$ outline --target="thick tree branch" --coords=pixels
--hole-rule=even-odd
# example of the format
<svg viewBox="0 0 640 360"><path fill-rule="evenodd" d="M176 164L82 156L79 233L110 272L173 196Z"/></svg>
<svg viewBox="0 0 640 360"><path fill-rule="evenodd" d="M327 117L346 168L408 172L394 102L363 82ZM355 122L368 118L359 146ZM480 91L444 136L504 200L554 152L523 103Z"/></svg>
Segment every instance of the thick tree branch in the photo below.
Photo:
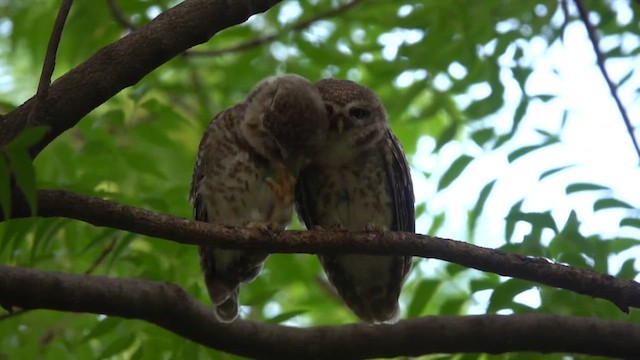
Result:
<svg viewBox="0 0 640 360"><path fill-rule="evenodd" d="M206 42L219 31L245 21L251 15L265 11L280 0L187 0L164 12L146 25L131 33L116 42L101 49L90 58L54 82L50 87L48 96L43 106L43 116L28 122L28 115L35 104L35 98L29 100L7 115L0 131L0 146L5 145L25 128L38 125L48 125L50 129L43 139L31 148L31 154L34 158L43 148L66 130L76 125L82 117L123 89L134 84L156 68L190 47Z"/></svg>
<svg viewBox="0 0 640 360"><path fill-rule="evenodd" d="M0 266L0 301L22 307L100 314L143 320L157 325L195 342L224 351L254 358L364 358L402 356L415 356L424 354L477 352L500 353L518 351L565 352L620 357L640 356L640 325L629 323L566 316L538 315L435 316L403 321L393 325L372 326L365 324L308 328L296 328L238 320L231 324L217 323L209 308L198 302L175 284L148 281L115 279L106 277L66 274Z"/></svg>
<svg viewBox="0 0 640 360"><path fill-rule="evenodd" d="M287 231L279 233L266 233L258 229L240 229L209 224L157 213L97 198L60 190L50 190L38 192L38 217L63 217L80 220L98 226L109 227L187 244L211 244L230 249L251 249L275 253L349 253L400 254L439 259L484 271L540 283L611 301L623 311L628 313L629 307L640 307L640 284L633 281L623 280L591 271L549 262L542 258L535 258L479 247L463 242L409 233L397 232L378 233L374 232L320 231Z"/></svg>
<svg viewBox="0 0 640 360"><path fill-rule="evenodd" d="M581 19L585 26L596 57L597 64L600 70L620 113L637 155L640 157L640 147L634 133L634 128L629 117L627 112L618 95L617 87L611 79L605 67L605 57L599 46L599 39L595 28L589 18L588 10L582 0L574 0L579 12Z"/></svg>

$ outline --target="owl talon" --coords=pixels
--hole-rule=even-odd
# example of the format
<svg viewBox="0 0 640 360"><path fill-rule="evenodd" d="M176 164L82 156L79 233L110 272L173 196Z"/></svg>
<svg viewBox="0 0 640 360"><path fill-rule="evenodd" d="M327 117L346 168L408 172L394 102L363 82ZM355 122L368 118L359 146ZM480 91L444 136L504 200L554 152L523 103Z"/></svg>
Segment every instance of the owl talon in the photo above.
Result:
<svg viewBox="0 0 640 360"><path fill-rule="evenodd" d="M250 222L245 225L246 228L252 229L256 229L266 235L271 235L275 233L277 233L283 230L282 224L267 222Z"/></svg>
<svg viewBox="0 0 640 360"><path fill-rule="evenodd" d="M376 224L369 224L365 225L365 230L370 232L381 233L385 233L387 230L387 228L383 226Z"/></svg>

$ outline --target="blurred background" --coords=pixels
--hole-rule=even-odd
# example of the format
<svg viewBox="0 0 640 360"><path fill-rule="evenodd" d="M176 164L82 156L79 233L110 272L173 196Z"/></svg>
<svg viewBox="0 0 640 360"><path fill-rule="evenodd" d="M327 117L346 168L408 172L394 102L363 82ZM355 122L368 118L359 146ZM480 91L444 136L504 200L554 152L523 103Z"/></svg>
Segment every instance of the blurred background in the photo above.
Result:
<svg viewBox="0 0 640 360"><path fill-rule="evenodd" d="M410 159L416 195L417 231L590 269L625 279L638 279L640 246L640 159L625 124L597 65L593 46L573 1L475 1L288 0L168 62L135 85L120 92L47 147L35 161L38 187L67 189L178 216L192 217L187 197L197 147L205 128L214 114L242 100L258 81L272 74L297 73L313 81L330 77L351 79L372 88L384 101L392 126ZM64 219L23 219L0 223L0 263L31 268L175 282L204 303L209 303L198 264L196 248ZM0 358L189 359L231 358L139 321L38 310L9 317L0 312ZM551 313L640 321L637 309L626 315L609 302L435 260L417 260L402 294L402 319L436 314ZM351 323L357 320L334 295L313 255L271 255L261 276L241 290L242 316L251 320L302 326ZM34 95L59 1L31 0L0 0L0 115L10 111ZM179 1L147 0L75 1L63 32L54 80L102 48L143 25ZM609 72L633 126L640 116L640 76L634 72L640 63L640 3L629 0L584 1ZM294 218L292 228L302 228ZM479 358L477 354L455 358Z"/></svg>

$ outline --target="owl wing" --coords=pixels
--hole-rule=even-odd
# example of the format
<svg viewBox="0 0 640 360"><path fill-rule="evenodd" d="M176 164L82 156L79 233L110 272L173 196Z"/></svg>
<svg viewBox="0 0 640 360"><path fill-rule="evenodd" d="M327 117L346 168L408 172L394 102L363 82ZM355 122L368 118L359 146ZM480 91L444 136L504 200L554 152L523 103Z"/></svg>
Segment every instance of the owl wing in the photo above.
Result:
<svg viewBox="0 0 640 360"><path fill-rule="evenodd" d="M387 141L389 151L385 152L385 159L387 163L385 167L387 179L393 201L393 222L390 230L398 231L415 232L415 214L414 203L415 201L412 182L409 167L400 143L391 130L387 130Z"/></svg>
<svg viewBox="0 0 640 360"><path fill-rule="evenodd" d="M390 129L388 129L386 139L389 150L383 155L387 163L385 167L387 180L393 201L393 218L392 225L390 230L395 231L415 232L415 209L414 207L415 199L409 166L399 141ZM402 268L402 274L398 274L401 282L411 270L412 260L412 256L405 256L401 258L403 266L398 268Z"/></svg>
<svg viewBox="0 0 640 360"><path fill-rule="evenodd" d="M206 203L202 196L198 191L200 184L202 181L206 170L204 165L205 147L208 146L211 141L210 137L214 135L216 131L208 131L213 126L214 122L221 121L220 119L229 111L225 110L217 114L212 120L205 131L200 143L191 183L189 198L192 204L194 220L203 221L208 221L208 216L206 207Z"/></svg>
<svg viewBox="0 0 640 360"><path fill-rule="evenodd" d="M304 223L306 227L310 230L317 226L317 216L315 212L317 208L312 191L309 187L311 183L310 180L314 177L317 170L313 165L311 165L301 171L296 182L295 189L295 203L296 211L300 220Z"/></svg>

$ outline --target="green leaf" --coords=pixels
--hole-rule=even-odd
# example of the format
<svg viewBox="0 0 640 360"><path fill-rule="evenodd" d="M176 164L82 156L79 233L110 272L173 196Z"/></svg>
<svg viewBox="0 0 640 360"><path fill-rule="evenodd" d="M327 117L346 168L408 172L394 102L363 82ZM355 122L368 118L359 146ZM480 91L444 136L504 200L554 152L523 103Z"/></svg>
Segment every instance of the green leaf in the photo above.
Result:
<svg viewBox="0 0 640 360"><path fill-rule="evenodd" d="M469 300L465 298L455 298L453 299L449 299L442 305L440 309L439 314L444 315L457 315L461 314L463 306Z"/></svg>
<svg viewBox="0 0 640 360"><path fill-rule="evenodd" d="M483 278L471 280L470 285L470 289L472 293L474 293L485 290L492 289L496 288L500 283L500 279L498 275L492 274L484 274L487 276Z"/></svg>
<svg viewBox="0 0 640 360"><path fill-rule="evenodd" d="M600 185L589 183L576 183L568 185L565 191L567 195L577 192L586 191L611 190L608 187Z"/></svg>
<svg viewBox="0 0 640 360"><path fill-rule="evenodd" d="M433 296L437 287L439 286L440 282L436 280L428 279L424 279L419 282L416 289L413 294L413 297L409 305L407 312L407 318L414 318L420 316L424 310L426 306Z"/></svg>
<svg viewBox="0 0 640 360"><path fill-rule="evenodd" d="M624 76L620 79L617 85L617 87L619 87L623 85L631 78L634 73L634 70L632 69Z"/></svg>
<svg viewBox="0 0 640 360"><path fill-rule="evenodd" d="M437 190L439 191L449 186L463 171L471 162L473 159L473 157L466 155L462 155L453 162L449 168L443 175L438 184Z"/></svg>
<svg viewBox="0 0 640 360"><path fill-rule="evenodd" d="M297 316L308 312L308 310L295 310L293 311L285 312L266 320L267 323L273 323L278 324L284 322Z"/></svg>
<svg viewBox="0 0 640 360"><path fill-rule="evenodd" d="M427 233L427 234L434 235L438 233L438 231L443 225L446 218L446 213L440 213L433 218L431 225Z"/></svg>
<svg viewBox="0 0 640 360"><path fill-rule="evenodd" d="M96 326L93 327L88 334L83 337L81 341L86 341L95 338L100 337L113 330L117 326L123 322L123 318L113 317L110 316L102 320L97 322Z"/></svg>
<svg viewBox="0 0 640 360"><path fill-rule="evenodd" d="M513 301L514 297L523 292L532 288L534 285L529 282L517 279L509 279L497 287L493 292L490 298L487 313L493 313L503 309L507 309L513 307L514 303Z"/></svg>
<svg viewBox="0 0 640 360"><path fill-rule="evenodd" d="M420 217L426 210L426 202L422 202L422 203L417 204L415 208L415 217L416 219Z"/></svg>
<svg viewBox="0 0 640 360"><path fill-rule="evenodd" d="M6 153L9 159L17 184L23 192L33 214L35 214L37 209L37 194L35 174L35 170L30 157L26 149L16 148L7 149Z"/></svg>
<svg viewBox="0 0 640 360"><path fill-rule="evenodd" d="M521 221L526 222L530 224L536 228L548 228L552 230L556 233L558 233L558 230L550 211L542 212L533 212L529 213L517 211L514 211L509 213L506 219L509 222L514 222Z"/></svg>
<svg viewBox="0 0 640 360"><path fill-rule="evenodd" d="M131 346L135 341L137 337L133 334L124 334L109 344L98 357L100 359L108 358L123 352Z"/></svg>
<svg viewBox="0 0 640 360"><path fill-rule="evenodd" d="M264 291L258 293L254 293L253 296L245 300L241 301L242 305L251 306L255 306L262 305L268 302L280 290L276 289L272 289Z"/></svg>
<svg viewBox="0 0 640 360"><path fill-rule="evenodd" d="M626 280L630 280L634 279L638 272L635 268L635 258L630 258L632 259L627 259L623 264L620 270L616 275L617 278Z"/></svg>
<svg viewBox="0 0 640 360"><path fill-rule="evenodd" d="M508 155L508 161L511 163L517 159L529 153L559 142L555 139L551 139L537 145L533 145L520 148L514 151Z"/></svg>
<svg viewBox="0 0 640 360"><path fill-rule="evenodd" d="M0 205L3 212L7 218L10 214L11 210L11 191L10 178L9 167L8 167L4 156L0 152Z"/></svg>
<svg viewBox="0 0 640 360"><path fill-rule="evenodd" d="M505 219L505 227L506 241L509 243L512 238L515 228L516 222L517 224L518 219L516 215L521 213L521 209L524 199L522 199L513 205L510 210L509 213Z"/></svg>
<svg viewBox="0 0 640 360"><path fill-rule="evenodd" d="M588 241L580 232L580 222L575 211L571 211L567 220L563 228L551 242L548 247L548 252L550 256L564 262L567 262L573 265L577 265L586 266L583 255L593 258L595 249L593 243Z"/></svg>
<svg viewBox="0 0 640 360"><path fill-rule="evenodd" d="M617 199L611 198L607 198L603 199L600 199L595 202L593 207L594 211L597 211L605 209L616 208L634 209L635 208L631 205L627 203Z"/></svg>
<svg viewBox="0 0 640 360"><path fill-rule="evenodd" d="M621 221L619 226L621 227L628 226L638 228L640 229L640 219L636 218L626 218L622 220Z"/></svg>
<svg viewBox="0 0 640 360"><path fill-rule="evenodd" d="M444 129L444 130L437 139L436 144L434 151L435 152L439 151L443 146L451 141L455 136L457 132L459 127L458 123L452 121L451 125Z"/></svg>
<svg viewBox="0 0 640 360"><path fill-rule="evenodd" d="M25 151L31 146L39 142L49 129L48 127L42 126L38 126L34 127L27 128L18 134L6 147L7 151L16 150L20 149Z"/></svg>
<svg viewBox="0 0 640 360"><path fill-rule="evenodd" d="M576 166L574 165L566 165L568 166L564 166L556 168L549 170L546 171L541 174L538 180L542 180L547 177L557 173L571 167Z"/></svg>
<svg viewBox="0 0 640 360"><path fill-rule="evenodd" d="M613 253L617 253L616 254L629 249L636 246L640 246L640 240L632 238L617 238L610 241L605 242L610 245L609 247Z"/></svg>
<svg viewBox="0 0 640 360"><path fill-rule="evenodd" d="M557 97L557 95L549 94L542 94L540 95L536 95L531 97L534 99L538 99L544 102L547 102Z"/></svg>
<svg viewBox="0 0 640 360"><path fill-rule="evenodd" d="M470 238L474 238L475 229L479 218L482 212L486 202L495 184L496 180L493 180L485 185L481 191L476 202L474 207L471 211L468 218L468 223L467 228L470 234Z"/></svg>
<svg viewBox="0 0 640 360"><path fill-rule="evenodd" d="M471 138L477 145L481 147L484 145L496 135L494 129L492 128L485 128L476 131L471 134Z"/></svg>

